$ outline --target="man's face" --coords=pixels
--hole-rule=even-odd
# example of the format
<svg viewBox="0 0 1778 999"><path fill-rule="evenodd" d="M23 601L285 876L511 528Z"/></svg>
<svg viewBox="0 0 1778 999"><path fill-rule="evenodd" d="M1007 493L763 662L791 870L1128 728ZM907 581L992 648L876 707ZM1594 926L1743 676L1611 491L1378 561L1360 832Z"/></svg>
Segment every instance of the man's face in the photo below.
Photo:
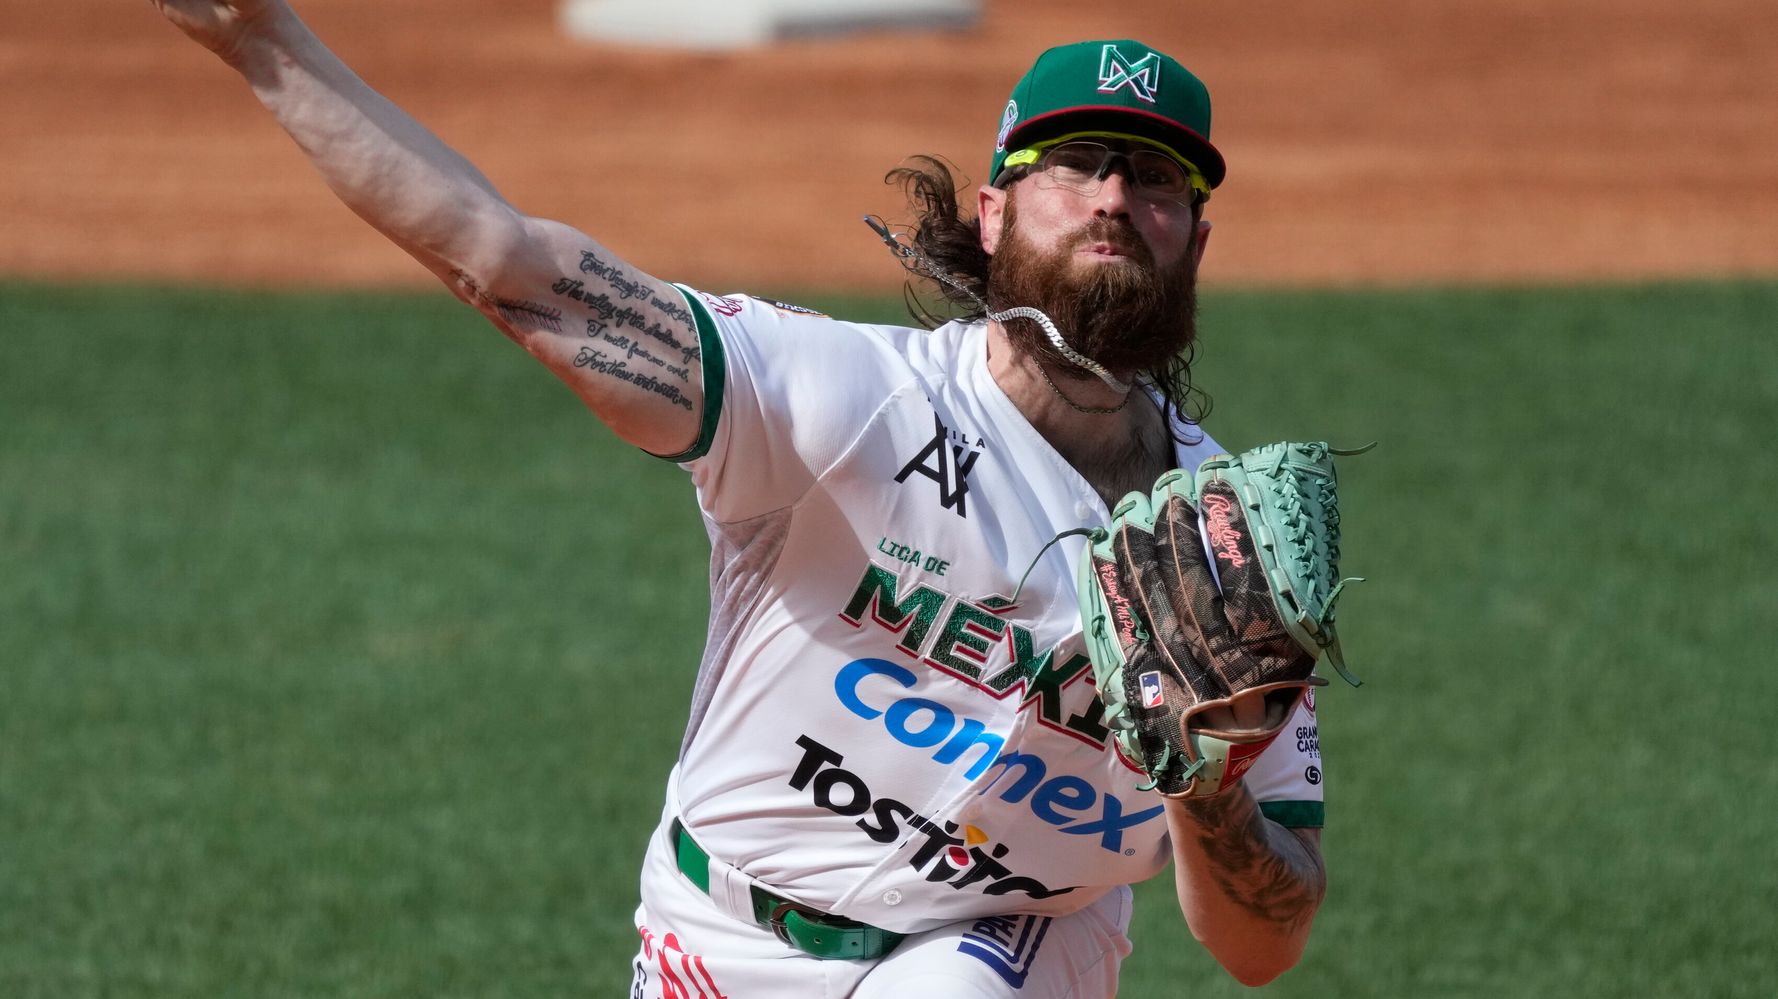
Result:
<svg viewBox="0 0 1778 999"><path fill-rule="evenodd" d="M1042 175L1025 176L1003 191L985 192L981 204L985 246L992 255L987 299L994 312L1018 306L1036 307L1051 316L1074 348L1116 372L1154 369L1189 346L1195 336L1195 276L1201 237L1190 206L1175 201L1148 198L1133 190L1126 173L1113 170L1091 196L1045 183ZM1015 321L1006 325L1015 348L1054 361L1061 360L1033 322Z"/></svg>

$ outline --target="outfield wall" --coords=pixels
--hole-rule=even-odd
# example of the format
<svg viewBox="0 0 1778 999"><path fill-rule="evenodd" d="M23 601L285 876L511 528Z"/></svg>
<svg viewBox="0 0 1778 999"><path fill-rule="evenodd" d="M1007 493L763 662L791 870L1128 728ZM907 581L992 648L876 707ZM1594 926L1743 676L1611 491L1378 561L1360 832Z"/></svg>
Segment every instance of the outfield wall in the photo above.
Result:
<svg viewBox="0 0 1778 999"><path fill-rule="evenodd" d="M572 38L560 28L561 0L292 0L303 17L366 79L466 154L524 211L571 222L647 271L709 287L894 289L902 274L858 217L904 210L882 175L910 153L939 153L979 183L1010 88L1044 46L1084 37L1132 37L1180 56L1209 83L1217 105L1213 137L1231 166L1207 213L1216 226L1204 275L1208 285L1585 280L1778 272L1778 58L1778 3L1757 0L1442 0L1438 3L1180 0L981 0L981 19L967 31L902 31L780 41L762 47L685 52ZM430 284L431 277L339 205L239 81L142 4L69 0L11 19L0 46L0 275L325 285ZM629 0L625 8L667 10L691 0Z"/></svg>
<svg viewBox="0 0 1778 999"><path fill-rule="evenodd" d="M793 38L821 37L865 31L959 29L972 27L980 17L979 0L655 0L646 4L628 0L563 0L560 13L562 27L570 36L595 41L689 49L720 50L762 45Z"/></svg>

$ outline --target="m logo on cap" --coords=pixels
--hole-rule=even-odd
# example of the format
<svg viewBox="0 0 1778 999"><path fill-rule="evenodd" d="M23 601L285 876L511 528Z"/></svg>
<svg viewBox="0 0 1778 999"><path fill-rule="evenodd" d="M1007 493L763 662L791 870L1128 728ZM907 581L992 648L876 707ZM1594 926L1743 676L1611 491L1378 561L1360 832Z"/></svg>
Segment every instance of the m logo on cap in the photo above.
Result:
<svg viewBox="0 0 1778 999"><path fill-rule="evenodd" d="M1157 99L1160 82L1161 61L1159 55L1151 51L1135 62L1128 61L1117 48L1115 44L1105 44L1102 49L1098 90L1102 93L1113 93L1127 85L1139 99L1153 104Z"/></svg>

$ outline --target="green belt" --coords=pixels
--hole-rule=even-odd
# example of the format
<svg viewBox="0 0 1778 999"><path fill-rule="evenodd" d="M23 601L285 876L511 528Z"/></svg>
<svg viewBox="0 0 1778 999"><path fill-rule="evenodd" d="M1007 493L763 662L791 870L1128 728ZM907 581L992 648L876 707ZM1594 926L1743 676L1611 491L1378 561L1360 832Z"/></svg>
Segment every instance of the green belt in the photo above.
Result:
<svg viewBox="0 0 1778 999"><path fill-rule="evenodd" d="M771 929L780 940L814 957L825 959L873 960L887 955L904 939L905 935L825 913L776 896L755 884L751 888L751 907L756 922ZM709 856L699 847L679 820L674 819L671 828L678 869L704 892L709 893Z"/></svg>

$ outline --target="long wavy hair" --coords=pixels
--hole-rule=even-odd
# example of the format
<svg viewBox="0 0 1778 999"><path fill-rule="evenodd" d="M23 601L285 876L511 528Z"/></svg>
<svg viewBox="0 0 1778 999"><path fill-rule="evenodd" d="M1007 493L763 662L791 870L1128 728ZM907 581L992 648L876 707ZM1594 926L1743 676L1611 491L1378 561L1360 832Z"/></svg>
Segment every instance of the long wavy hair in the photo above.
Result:
<svg viewBox="0 0 1778 999"><path fill-rule="evenodd" d="M913 318L930 330L952 319L979 320L986 317L991 256L982 247L980 218L963 216L958 197L958 184L950 164L932 155L917 155L885 174L885 183L901 187L914 222L904 228L906 238L930 264L923 264L917 257L901 261L912 276L904 287L904 300ZM1196 348L1195 340L1154 369L1137 372L1140 379L1154 385L1165 402L1168 417L1194 427L1209 415L1213 404L1210 396L1190 379ZM1201 219L1201 205L1193 207L1193 223ZM928 266L940 270L950 281L928 271ZM1192 439L1174 434L1183 443L1196 443Z"/></svg>

